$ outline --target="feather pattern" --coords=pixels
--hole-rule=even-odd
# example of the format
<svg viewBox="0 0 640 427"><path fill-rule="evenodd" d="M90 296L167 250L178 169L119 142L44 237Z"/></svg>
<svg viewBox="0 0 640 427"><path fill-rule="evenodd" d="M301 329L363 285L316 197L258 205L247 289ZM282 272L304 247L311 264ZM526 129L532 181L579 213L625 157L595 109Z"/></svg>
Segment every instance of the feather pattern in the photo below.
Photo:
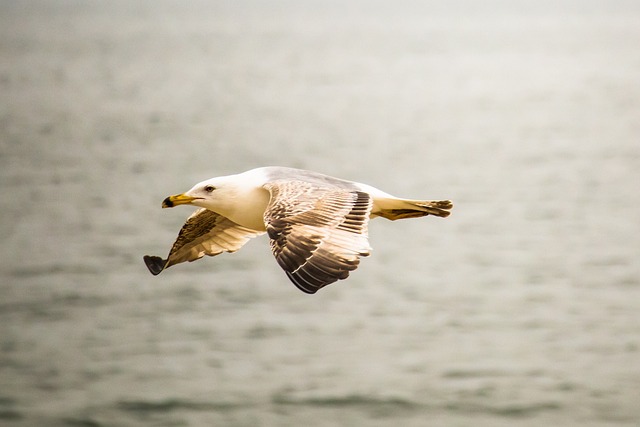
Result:
<svg viewBox="0 0 640 427"><path fill-rule="evenodd" d="M241 248L249 239L265 233L261 231L256 231L239 225L225 217L204 208L200 208L189 217L181 229L166 259L155 256L145 256L144 260L151 272L156 275L173 265L187 261L191 262L201 258L205 255L214 256L226 252L234 252Z"/></svg>
<svg viewBox="0 0 640 427"><path fill-rule="evenodd" d="M367 238L369 216L372 208L372 200L368 193L354 190L348 191L329 186L321 187L302 181L288 181L267 182L264 187L271 192L271 200L264 214L264 219L269 237L272 251L278 263L297 287L307 293L315 293L321 288L338 280L344 279L358 266L360 257L369 256L371 249Z"/></svg>

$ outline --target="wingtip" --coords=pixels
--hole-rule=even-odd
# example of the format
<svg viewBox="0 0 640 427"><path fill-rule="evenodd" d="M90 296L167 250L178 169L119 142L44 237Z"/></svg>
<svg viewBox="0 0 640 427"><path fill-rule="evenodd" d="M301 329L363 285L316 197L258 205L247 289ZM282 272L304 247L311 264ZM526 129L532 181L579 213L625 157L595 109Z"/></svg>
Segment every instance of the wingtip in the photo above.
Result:
<svg viewBox="0 0 640 427"><path fill-rule="evenodd" d="M285 272L287 276L290 280L298 289L306 294L311 295L315 294L321 287L309 286L305 286L305 284L299 279L291 273L290 272L285 270Z"/></svg>
<svg viewBox="0 0 640 427"><path fill-rule="evenodd" d="M146 265L149 270L154 276L160 274L164 269L167 261L161 258L162 257L145 255L143 259Z"/></svg>

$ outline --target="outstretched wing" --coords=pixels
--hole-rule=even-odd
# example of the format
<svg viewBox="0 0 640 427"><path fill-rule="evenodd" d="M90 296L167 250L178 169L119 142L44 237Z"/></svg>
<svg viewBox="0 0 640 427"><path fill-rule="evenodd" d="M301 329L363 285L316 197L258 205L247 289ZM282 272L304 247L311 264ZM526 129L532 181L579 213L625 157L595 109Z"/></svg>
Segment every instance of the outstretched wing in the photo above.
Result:
<svg viewBox="0 0 640 427"><path fill-rule="evenodd" d="M194 261L201 258L205 255L214 256L224 252L234 252L241 248L249 239L264 233L263 231L257 231L239 225L225 217L204 208L199 208L187 220L180 231L166 260L156 256L144 256L144 261L152 274L157 275L170 266L187 261Z"/></svg>
<svg viewBox="0 0 640 427"><path fill-rule="evenodd" d="M369 255L371 250L368 240L368 223L372 205L372 199L368 193L354 190L331 187L318 187L304 181L274 181L263 186L271 192L271 200L264 214L264 220L274 256L292 282L303 292L314 293L324 286L348 277L349 272L357 268L360 257Z"/></svg>

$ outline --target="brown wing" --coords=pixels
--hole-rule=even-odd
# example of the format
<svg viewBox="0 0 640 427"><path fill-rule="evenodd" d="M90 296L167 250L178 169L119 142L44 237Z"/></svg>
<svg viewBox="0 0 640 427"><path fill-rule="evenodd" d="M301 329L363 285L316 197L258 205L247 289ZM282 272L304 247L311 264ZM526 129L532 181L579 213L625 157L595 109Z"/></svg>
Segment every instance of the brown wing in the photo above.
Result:
<svg viewBox="0 0 640 427"><path fill-rule="evenodd" d="M240 226L227 218L204 208L195 211L187 220L180 231L166 260L156 256L144 256L144 261L152 274L157 275L170 266L187 261L194 261L201 258L205 255L214 256L224 252L236 252L251 238L265 233Z"/></svg>
<svg viewBox="0 0 640 427"><path fill-rule="evenodd" d="M302 182L277 181L264 185L271 192L271 200L265 212L264 218L274 256L292 282L303 292L314 293L324 286L348 277L349 272L357 268L360 256L368 256L371 250L367 237L369 216L372 206L372 200L369 194L359 191L329 187L320 189L308 183Z"/></svg>

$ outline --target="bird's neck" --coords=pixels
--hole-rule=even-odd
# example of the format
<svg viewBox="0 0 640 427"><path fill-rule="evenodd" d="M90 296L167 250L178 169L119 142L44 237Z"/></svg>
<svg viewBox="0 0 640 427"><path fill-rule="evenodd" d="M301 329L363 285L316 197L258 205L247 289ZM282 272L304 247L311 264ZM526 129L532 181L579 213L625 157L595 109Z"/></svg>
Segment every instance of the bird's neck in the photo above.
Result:
<svg viewBox="0 0 640 427"><path fill-rule="evenodd" d="M255 188L248 189L239 189L234 200L230 202L225 212L218 212L225 216L235 223L253 230L262 231L266 230L263 217L270 199L270 194L265 188Z"/></svg>

